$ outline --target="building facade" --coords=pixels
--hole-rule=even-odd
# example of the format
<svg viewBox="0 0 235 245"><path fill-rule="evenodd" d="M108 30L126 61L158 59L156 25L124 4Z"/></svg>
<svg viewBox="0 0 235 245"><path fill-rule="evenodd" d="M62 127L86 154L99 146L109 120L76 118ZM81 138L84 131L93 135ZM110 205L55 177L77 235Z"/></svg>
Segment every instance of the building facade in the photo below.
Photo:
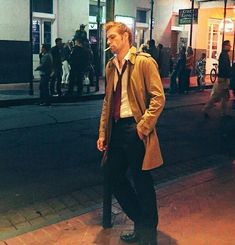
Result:
<svg viewBox="0 0 235 245"><path fill-rule="evenodd" d="M61 37L64 42L72 39L75 32L79 27L80 24L85 24L88 35L91 42L96 41L98 30L97 22L98 10L100 14L100 24L101 29L106 17L106 0L100 0L100 9L98 9L97 0L20 0L0 0L0 83L6 83L29 82L32 78L32 71L38 65L40 48L43 43L47 43L54 47L54 41L56 37ZM192 6L192 0L155 0L153 3L153 21L152 38L156 40L156 44L161 43L164 47L164 76L169 76L169 56L177 54L181 46L189 46L190 36L192 40L191 44L195 52L195 61L202 51L207 53L207 72L211 69L212 64L216 61L221 50L222 38L229 39L234 45L235 0L228 0L225 30L223 32L224 5L224 0L205 1L203 0L195 0L194 5L197 15L195 22L192 26L192 38L191 35L191 25L187 22L188 14ZM114 0L114 19L120 21L127 23L133 31L134 42L137 47L146 42L150 39L150 26L151 4L151 0ZM99 39L101 54L101 58L102 68L104 69L104 59L103 50L105 46L105 39L104 34L101 30ZM39 77L37 72L33 72L34 79ZM32 18L31 16L30 6L32 6Z"/></svg>

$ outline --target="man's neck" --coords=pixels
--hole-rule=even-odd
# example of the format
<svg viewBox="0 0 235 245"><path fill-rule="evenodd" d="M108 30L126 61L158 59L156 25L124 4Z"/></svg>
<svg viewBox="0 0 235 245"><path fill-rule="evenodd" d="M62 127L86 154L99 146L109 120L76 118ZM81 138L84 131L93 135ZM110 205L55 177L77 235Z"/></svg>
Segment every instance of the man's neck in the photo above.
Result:
<svg viewBox="0 0 235 245"><path fill-rule="evenodd" d="M121 65L124 58L126 56L129 51L130 47L128 46L127 46L121 50L119 54L117 54L117 60L118 58L119 65Z"/></svg>

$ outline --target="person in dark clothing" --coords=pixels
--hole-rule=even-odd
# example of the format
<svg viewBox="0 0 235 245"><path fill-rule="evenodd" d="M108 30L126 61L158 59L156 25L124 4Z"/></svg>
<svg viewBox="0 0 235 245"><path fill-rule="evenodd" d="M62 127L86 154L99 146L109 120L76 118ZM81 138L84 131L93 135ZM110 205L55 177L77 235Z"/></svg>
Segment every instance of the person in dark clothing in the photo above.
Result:
<svg viewBox="0 0 235 245"><path fill-rule="evenodd" d="M56 94L57 91L58 96L61 96L62 94L61 88L62 74L62 61L61 56L63 44L62 43L62 39L60 38L56 38L55 41L56 45L55 46L51 48L51 52L53 60L53 67L54 73L51 80L50 87L50 91L51 95L55 95ZM56 86L56 92L55 91L55 84Z"/></svg>
<svg viewBox="0 0 235 245"><path fill-rule="evenodd" d="M178 81L179 93L183 93L184 91L184 80L186 65L186 48L183 46L180 51L179 57L174 70L173 71L170 78L170 93L175 93L177 90L177 79L178 77Z"/></svg>
<svg viewBox="0 0 235 245"><path fill-rule="evenodd" d="M93 60L92 64L94 69L94 74L93 74L95 77L95 91L99 91L99 77L100 69L99 54L97 42L91 44L91 49L93 53Z"/></svg>
<svg viewBox="0 0 235 245"><path fill-rule="evenodd" d="M77 94L78 96L82 95L83 89L83 85L84 75L88 68L89 60L89 53L87 49L82 46L82 40L78 38L75 41L75 45L71 54L70 59L70 67L71 65L70 78L68 91L68 95L73 95L74 86L77 85Z"/></svg>
<svg viewBox="0 0 235 245"><path fill-rule="evenodd" d="M156 62L157 61L160 73L161 73L162 62L162 58L163 52L162 54L163 46L160 42L157 47L157 55L156 60L157 58Z"/></svg>
<svg viewBox="0 0 235 245"><path fill-rule="evenodd" d="M79 39L81 44L83 45L81 46L88 48L89 46L89 41L87 37L87 32L85 30L86 25L82 24L81 23L80 28L78 31L77 29L74 36L74 40L78 40Z"/></svg>
<svg viewBox="0 0 235 245"><path fill-rule="evenodd" d="M231 68L229 54L228 54L231 49L231 45L229 40L224 40L222 46L222 51L219 57L218 70L218 78L216 82L214 83L210 99L209 100L206 104L204 108L203 107L204 118L207 119L209 118L209 113L208 115L209 110L213 107L215 102L217 102L221 101L221 113L222 117L229 118L230 118L228 105L229 97L229 85L231 73Z"/></svg>
<svg viewBox="0 0 235 245"><path fill-rule="evenodd" d="M155 41L156 40L152 39L148 41L148 45L149 47L147 52L153 57L156 62L157 62L158 56L158 51L155 45Z"/></svg>
<svg viewBox="0 0 235 245"><path fill-rule="evenodd" d="M40 71L40 83L39 87L40 91L40 105L46 105L46 106L50 105L49 85L50 75L52 71L52 57L50 53L49 54L50 48L50 46L46 44L43 44L41 48L41 52L39 56L40 58L40 65L34 70L36 71Z"/></svg>
<svg viewBox="0 0 235 245"><path fill-rule="evenodd" d="M230 88L231 88L233 92L233 96L235 97L235 63L233 63L232 68L231 77L230 84ZM233 100L233 103L232 108L235 109L235 100Z"/></svg>

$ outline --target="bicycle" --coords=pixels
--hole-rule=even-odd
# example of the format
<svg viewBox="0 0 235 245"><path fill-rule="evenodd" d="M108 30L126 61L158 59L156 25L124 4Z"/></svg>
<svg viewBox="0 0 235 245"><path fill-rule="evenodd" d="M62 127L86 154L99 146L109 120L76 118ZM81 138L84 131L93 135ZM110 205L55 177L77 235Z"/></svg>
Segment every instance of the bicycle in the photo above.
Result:
<svg viewBox="0 0 235 245"><path fill-rule="evenodd" d="M214 83L216 81L218 74L218 64L217 63L213 63L213 67L210 72L210 79L211 83Z"/></svg>

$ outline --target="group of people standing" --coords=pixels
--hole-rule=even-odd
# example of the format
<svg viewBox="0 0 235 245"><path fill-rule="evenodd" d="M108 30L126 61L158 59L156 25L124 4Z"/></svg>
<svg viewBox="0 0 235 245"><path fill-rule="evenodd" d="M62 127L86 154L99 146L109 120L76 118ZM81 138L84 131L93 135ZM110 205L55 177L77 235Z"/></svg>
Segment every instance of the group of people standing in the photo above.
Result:
<svg viewBox="0 0 235 245"><path fill-rule="evenodd" d="M93 66L94 54L92 49L87 38L87 34L85 30L85 25L80 25L80 29L76 31L74 36L73 41L69 41L64 45L61 38L55 38L55 46L50 49L50 46L46 44L43 44L39 56L40 60L40 64L35 70L40 71L40 95L41 105L50 105L50 98L55 95L60 96L64 95L68 96L73 96L74 91L74 87L77 86L77 94L78 96L82 95L83 91L83 83L85 75L89 77L92 81L95 74L96 80L99 79L99 75L97 71ZM68 85L68 91L64 94L62 93L62 83Z"/></svg>
<svg viewBox="0 0 235 245"><path fill-rule="evenodd" d="M194 60L194 55L192 47L188 46L187 51L185 46L183 46L180 51L179 56L172 73L170 79L170 93L174 94L174 93L178 92L182 94L185 93L187 94L189 92L190 82L190 76L193 68ZM178 79L178 84L177 82Z"/></svg>

